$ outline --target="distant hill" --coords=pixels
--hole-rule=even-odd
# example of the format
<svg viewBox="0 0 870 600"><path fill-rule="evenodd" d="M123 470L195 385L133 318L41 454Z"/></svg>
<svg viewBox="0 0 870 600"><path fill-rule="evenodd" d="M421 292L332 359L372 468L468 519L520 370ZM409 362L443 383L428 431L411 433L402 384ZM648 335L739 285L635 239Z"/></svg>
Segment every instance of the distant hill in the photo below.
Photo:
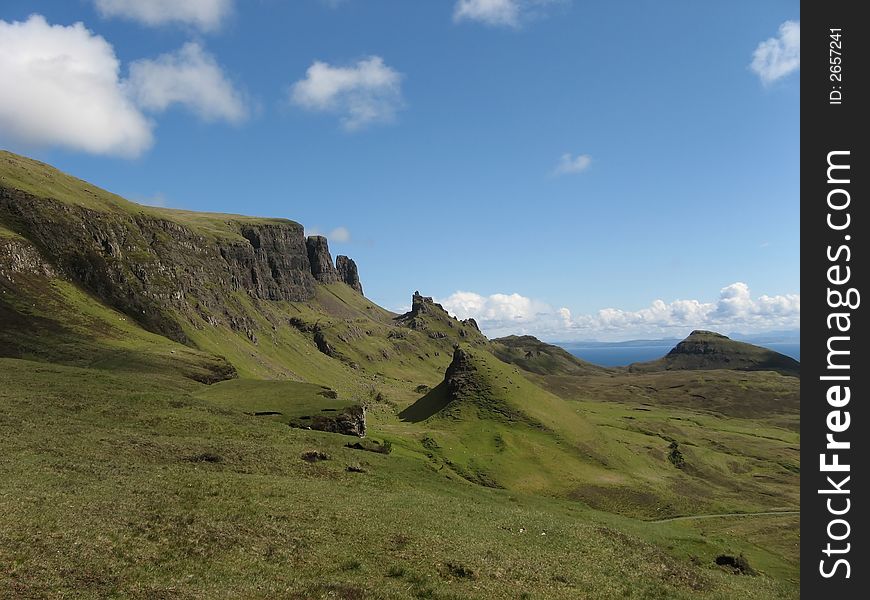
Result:
<svg viewBox="0 0 870 600"><path fill-rule="evenodd" d="M665 356L657 360L629 365L628 369L632 372L649 372L674 370L727 369L750 371L776 371L787 375L800 376L800 363L790 357L766 348L743 342L735 341L724 335L710 331L696 330L678 344Z"/></svg>
<svg viewBox="0 0 870 600"><path fill-rule="evenodd" d="M583 360L576 357L561 347L546 343L530 335L517 336L512 335L492 340L491 352L504 362L515 365L526 371L540 375L577 375L600 374L608 370Z"/></svg>

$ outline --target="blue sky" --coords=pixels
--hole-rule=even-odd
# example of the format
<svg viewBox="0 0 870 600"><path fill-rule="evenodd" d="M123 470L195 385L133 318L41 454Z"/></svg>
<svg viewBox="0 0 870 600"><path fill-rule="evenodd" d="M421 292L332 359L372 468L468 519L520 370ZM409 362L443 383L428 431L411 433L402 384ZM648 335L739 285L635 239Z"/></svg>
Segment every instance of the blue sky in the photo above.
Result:
<svg viewBox="0 0 870 600"><path fill-rule="evenodd" d="M127 197L177 208L286 217L331 236L332 254L349 253L359 265L367 295L388 308L401 309L415 289L442 300L455 314L480 318L489 333L530 332L552 340L625 338L683 332L699 325L746 332L798 327L799 312L799 2L594 1L582 0L257 0L191 0L183 11L167 0L6 0L0 8L0 77L22 82L17 92L0 91L0 146L35 157ZM33 57L85 63L100 85L82 85L76 68L46 82Z"/></svg>

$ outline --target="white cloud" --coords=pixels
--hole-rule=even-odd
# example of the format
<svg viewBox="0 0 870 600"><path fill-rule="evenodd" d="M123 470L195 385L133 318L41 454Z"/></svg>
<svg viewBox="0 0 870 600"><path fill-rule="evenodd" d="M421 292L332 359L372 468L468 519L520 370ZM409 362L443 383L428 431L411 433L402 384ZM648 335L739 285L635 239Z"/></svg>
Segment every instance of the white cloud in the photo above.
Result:
<svg viewBox="0 0 870 600"><path fill-rule="evenodd" d="M223 120L236 123L245 119L248 113L242 94L235 89L213 57L202 49L198 43L189 42L173 53L164 54L154 59L146 59L135 61L130 65L127 86L130 94L141 107L153 111L163 111L173 104L181 104L206 121Z"/></svg>
<svg viewBox="0 0 870 600"><path fill-rule="evenodd" d="M454 18L457 22L466 20L482 22L489 25L516 27L519 23L520 4L518 0L459 0L456 4L454 10Z"/></svg>
<svg viewBox="0 0 870 600"><path fill-rule="evenodd" d="M345 243L350 241L351 237L350 233L348 229L344 227L339 227L332 230L329 234L328 239L338 243Z"/></svg>
<svg viewBox="0 0 870 600"><path fill-rule="evenodd" d="M344 128L350 131L358 130L372 123L392 121L403 104L401 89L402 75L384 63L382 57L372 56L349 66L333 66L325 62L315 61L307 70L305 78L293 84L290 91L290 101L304 109L339 114Z"/></svg>
<svg viewBox="0 0 870 600"><path fill-rule="evenodd" d="M456 0L453 17L455 22L476 21L490 26L518 28L526 21L540 14L542 9L548 5L566 1L567 0Z"/></svg>
<svg viewBox="0 0 870 600"><path fill-rule="evenodd" d="M346 243L351 241L351 233L345 226L339 226L326 233L321 232L320 228L311 228L306 231L306 236L325 236L329 242L342 243Z"/></svg>
<svg viewBox="0 0 870 600"><path fill-rule="evenodd" d="M487 336L496 337L513 334L529 334L553 341L628 339L655 336L680 335L691 329L702 328L728 332L736 330L748 333L800 327L800 296L795 294L753 297L747 285L739 281L720 289L718 300L711 302L693 300L655 301L645 308L633 311L614 308L605 308L591 314L575 315L567 307L555 308L543 302L516 294L496 294L485 296L472 292L459 291L439 301L450 313L459 318L474 317Z"/></svg>
<svg viewBox="0 0 870 600"><path fill-rule="evenodd" d="M561 156L559 161L553 172L556 175L576 174L585 171L591 165L592 159L590 155L585 154L574 156L570 153L566 153Z"/></svg>
<svg viewBox="0 0 870 600"><path fill-rule="evenodd" d="M49 25L41 15L33 15L23 22L7 22L0 19L0 81L5 82L0 98L0 137L29 146L59 146L99 154L111 154L132 157L139 155L153 144L152 125L125 94L119 75L120 65L112 47L106 40L90 31L80 22L69 26Z"/></svg>
<svg viewBox="0 0 870 600"><path fill-rule="evenodd" d="M166 195L162 192L158 192L153 195L148 197L132 197L131 199L139 204L156 207L166 207L169 205L169 201Z"/></svg>
<svg viewBox="0 0 870 600"><path fill-rule="evenodd" d="M179 23L191 25L205 31L212 31L218 29L226 17L233 11L233 0L94 0L94 4L103 17L119 17L139 22L151 26L158 26L170 23Z"/></svg>
<svg viewBox="0 0 870 600"><path fill-rule="evenodd" d="M780 79L799 69L800 65L800 21L785 21L779 28L779 35L760 43L753 54L753 58L750 68L759 76L763 83L768 84Z"/></svg>

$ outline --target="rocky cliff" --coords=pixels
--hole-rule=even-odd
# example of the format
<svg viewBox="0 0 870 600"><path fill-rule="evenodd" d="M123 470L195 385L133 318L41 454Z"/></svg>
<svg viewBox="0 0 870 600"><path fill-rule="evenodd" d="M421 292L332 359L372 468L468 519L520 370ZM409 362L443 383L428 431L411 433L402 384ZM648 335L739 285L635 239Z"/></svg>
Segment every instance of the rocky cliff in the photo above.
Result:
<svg viewBox="0 0 870 600"><path fill-rule="evenodd" d="M326 237L313 236L306 240L301 224L285 219L261 219L231 215L196 213L136 205L31 159L0 151L0 225L29 242L53 274L68 279L112 307L130 316L148 330L188 344L185 328L223 325L245 333L255 342L249 301L306 301L314 298L316 282L335 283L345 280L356 289L361 290L353 261L342 261L344 275L340 277L330 258Z"/></svg>
<svg viewBox="0 0 870 600"><path fill-rule="evenodd" d="M187 341L178 315L185 315L191 320L238 322L238 316L227 305L227 298L239 290L259 300L304 301L314 296L314 279L311 274L301 225L290 221L257 222L227 218L225 226L237 236L211 236L181 223L146 212L103 211L35 196L22 191L0 187L0 222L32 241L43 257L63 275L115 308L131 316L148 329L182 342Z"/></svg>
<svg viewBox="0 0 870 600"><path fill-rule="evenodd" d="M308 260L310 264L310 269L312 274L316 280L322 283L336 283L341 281L334 265L329 251L327 238L317 235L307 237L306 243Z"/></svg>
<svg viewBox="0 0 870 600"><path fill-rule="evenodd" d="M340 279L359 293L363 295L363 289L360 280L356 263L348 257L340 254L336 259L336 270Z"/></svg>

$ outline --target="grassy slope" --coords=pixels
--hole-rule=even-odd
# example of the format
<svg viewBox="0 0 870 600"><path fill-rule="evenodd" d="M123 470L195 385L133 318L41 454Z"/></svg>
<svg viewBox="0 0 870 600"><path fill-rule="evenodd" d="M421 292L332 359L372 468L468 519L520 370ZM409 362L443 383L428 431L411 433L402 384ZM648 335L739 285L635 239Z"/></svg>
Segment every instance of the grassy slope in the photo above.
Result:
<svg viewBox="0 0 870 600"><path fill-rule="evenodd" d="M714 525L648 524L585 509L582 504L452 482L418 455L399 448L387 456L346 449L342 436L303 431L222 409L196 397L202 385L174 376L84 369L0 358L0 462L0 595L8 597L50 596L150 598L250 597L425 598L723 598L796 598L795 571L778 555ZM732 576L710 565L719 552L743 553L767 575L755 577ZM311 448L329 453L333 459L309 465L298 457ZM344 466L362 462L366 473L347 473Z"/></svg>
<svg viewBox="0 0 870 600"><path fill-rule="evenodd" d="M442 385L399 416L411 421L421 421L433 460L446 464L468 479L487 485L572 498L602 509L649 518L701 512L755 511L773 507L794 507L798 506L799 434L753 420L738 419L676 407L624 402L603 403L580 395L568 402L532 384L516 369L479 350L474 353L475 383L461 399L450 402ZM670 443L677 441L686 464L678 469L668 458ZM619 385L608 388L618 395Z"/></svg>
<svg viewBox="0 0 870 600"><path fill-rule="evenodd" d="M146 214L179 222L206 236L238 239L242 239L235 229L227 225L231 222L250 222L254 223L289 222L285 219L263 218L224 214L195 212L136 204L84 181L59 171L50 165L0 149L0 186L21 190L40 198L49 198L101 212L117 212Z"/></svg>
<svg viewBox="0 0 870 600"><path fill-rule="evenodd" d="M663 597L796 597L796 555L787 532L793 518L754 517L751 525L715 522L654 524L589 508L646 516L794 506L798 436L784 428L798 423L790 407L771 418L722 419L719 411L761 389L771 403L783 394L772 374L740 373L740 380L704 371L679 380L690 392L652 394L648 389L679 373L542 377L520 371L489 356L473 331L459 338L460 323L438 312L426 315L423 331L396 326L394 316L341 284L318 286L317 297L308 303L256 303L242 293L235 300L246 306L259 341L222 327L189 326L196 350L145 331L62 279L24 274L0 286L0 357L0 370L0 507L0 565L0 596L59 595L147 597L262 596L318 597L332 591L339 597L518 597ZM442 380L455 341L473 342L494 393L484 400L520 419L494 418L491 409L413 424L396 416ZM342 402L367 402L371 435L394 442L389 457L345 449L343 437L290 429L279 421L244 414L282 401L308 411L319 386L334 388ZM110 210L148 210L71 178L41 180L43 164L25 160L20 186ZM767 575L757 578L735 578L710 566L716 552L742 552ZM243 379L207 388L193 381L225 367L227 358ZM224 236L226 215L186 215L187 223ZM694 472L676 471L666 458L668 439L678 439ZM297 324L318 325L336 352L332 358L318 351L312 333ZM311 465L297 457L312 447L330 452L334 460ZM693 392L707 388L716 406L692 406ZM367 474L345 473L344 466L362 461ZM542 381L570 402L541 390ZM461 564L473 570L476 577L462 577ZM510 488L496 491L467 480Z"/></svg>
<svg viewBox="0 0 870 600"><path fill-rule="evenodd" d="M579 359L560 347L545 343L532 336L512 336L492 340L491 351L501 360L518 366L526 371L540 375L570 375L575 376L607 373L607 369Z"/></svg>

